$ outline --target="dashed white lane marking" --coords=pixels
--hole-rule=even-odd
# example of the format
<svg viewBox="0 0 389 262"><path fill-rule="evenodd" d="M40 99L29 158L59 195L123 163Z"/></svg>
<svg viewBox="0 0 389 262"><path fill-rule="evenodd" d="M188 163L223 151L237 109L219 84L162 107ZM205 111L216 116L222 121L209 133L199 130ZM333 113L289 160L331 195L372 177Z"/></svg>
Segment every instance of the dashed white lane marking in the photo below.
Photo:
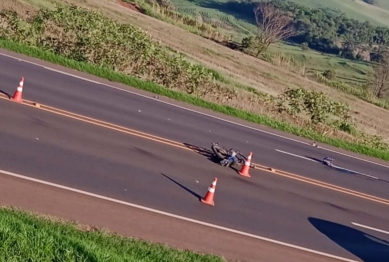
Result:
<svg viewBox="0 0 389 262"><path fill-rule="evenodd" d="M374 179L378 180L380 178L370 175L369 175L359 172L353 170L338 166L334 165L331 167L338 169L346 171L359 175L368 177ZM302 156L291 153L284 151L276 149L276 151L282 153L290 155L296 157L311 161L316 163L320 163L319 162L309 158Z"/></svg>
<svg viewBox="0 0 389 262"><path fill-rule="evenodd" d="M389 232L387 231L386 231L372 227L360 224L353 222L352 223L353 225L364 228L368 229L382 233L387 234L389 234Z"/></svg>
<svg viewBox="0 0 389 262"><path fill-rule="evenodd" d="M281 153L290 155L296 157L300 158L314 162L318 162L314 160L303 156L298 155L284 151L276 149L276 151Z"/></svg>

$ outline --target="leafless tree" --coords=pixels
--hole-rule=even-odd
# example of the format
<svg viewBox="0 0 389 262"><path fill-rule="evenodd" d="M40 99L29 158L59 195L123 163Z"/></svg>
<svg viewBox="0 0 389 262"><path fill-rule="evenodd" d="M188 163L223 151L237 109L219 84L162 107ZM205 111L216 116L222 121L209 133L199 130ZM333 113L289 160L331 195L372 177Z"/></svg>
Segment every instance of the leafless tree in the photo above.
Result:
<svg viewBox="0 0 389 262"><path fill-rule="evenodd" d="M377 65L373 67L373 77L372 81L373 93L377 98L382 98L386 95L389 90L389 54L388 50L384 50L380 61Z"/></svg>
<svg viewBox="0 0 389 262"><path fill-rule="evenodd" d="M254 10L257 25L259 30L257 38L258 42L257 51L257 56L263 51L265 50L272 44L288 38L297 34L293 23L293 19L289 13L280 10L276 8L272 1L263 1L258 3Z"/></svg>

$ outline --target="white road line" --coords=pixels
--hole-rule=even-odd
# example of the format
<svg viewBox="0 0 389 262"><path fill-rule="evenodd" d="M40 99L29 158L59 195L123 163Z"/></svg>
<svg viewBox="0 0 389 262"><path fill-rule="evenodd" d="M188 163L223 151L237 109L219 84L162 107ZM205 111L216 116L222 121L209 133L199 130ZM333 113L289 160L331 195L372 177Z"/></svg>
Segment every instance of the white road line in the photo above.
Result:
<svg viewBox="0 0 389 262"><path fill-rule="evenodd" d="M48 67L43 67L44 69L58 73L62 74L75 78L83 80L89 82L96 84L101 85L101 83L96 81L92 80L86 78L71 74L72 73L68 73L58 70Z"/></svg>
<svg viewBox="0 0 389 262"><path fill-rule="evenodd" d="M11 58L16 60L21 61L41 67L45 69L57 72L57 73L84 80L90 82L98 84L128 93L158 102L172 106L178 108L205 116L235 125L270 135L292 141L298 143L304 144L310 146L311 144L306 142L300 141L296 139L290 138L270 132L231 121L194 110L177 105L167 102L155 99L148 96L133 92L129 90L124 89L107 84L102 83L98 82L72 74L68 73L48 67L32 62L9 55L0 52L0 55ZM389 166L365 159L336 151L320 146L320 150L321 149L352 158L355 159L373 164L387 168L389 168Z"/></svg>
<svg viewBox="0 0 389 262"><path fill-rule="evenodd" d="M369 175L362 173L352 170L341 167L334 165L333 166L333 167L344 170L355 173L359 175L365 176L371 178L378 180L380 178L370 175Z"/></svg>
<svg viewBox="0 0 389 262"><path fill-rule="evenodd" d="M378 179L380 178L370 175L369 175L352 170L344 168L339 166L333 165L334 168L336 168L351 172L352 172L359 175L365 176L371 178L379 180ZM319 163L318 162L312 159L302 156L291 153L284 151L276 149L276 151L282 153L290 155L296 157L311 161L317 163Z"/></svg>
<svg viewBox="0 0 389 262"><path fill-rule="evenodd" d="M300 158L314 162L318 163L317 162L317 161L314 160L303 156L298 155L284 151L276 149L276 151L281 153L290 155L296 157Z"/></svg>
<svg viewBox="0 0 389 262"><path fill-rule="evenodd" d="M389 234L389 232L387 231L386 231L379 229L368 226L367 226L353 222L352 223L353 225L368 229L379 232L386 234Z"/></svg>
<svg viewBox="0 0 389 262"><path fill-rule="evenodd" d="M248 233L232 229L189 218L154 209L123 201L88 192L65 186L29 177L10 172L4 170L0 170L1 174L22 179L49 186L65 190L92 197L135 208L166 216L189 222L196 224L202 225L208 227L213 228L240 235L268 242L303 251L330 258L337 259L341 261L350 262L359 262L357 261L341 257L318 251L302 247L271 239Z"/></svg>

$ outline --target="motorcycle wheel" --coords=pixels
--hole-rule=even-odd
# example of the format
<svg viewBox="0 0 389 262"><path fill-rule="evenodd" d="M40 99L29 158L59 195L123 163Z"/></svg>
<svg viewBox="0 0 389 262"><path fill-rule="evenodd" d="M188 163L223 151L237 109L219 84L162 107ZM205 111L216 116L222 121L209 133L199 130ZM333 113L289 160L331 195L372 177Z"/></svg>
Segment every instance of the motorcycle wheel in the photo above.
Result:
<svg viewBox="0 0 389 262"><path fill-rule="evenodd" d="M215 156L221 160L225 159L228 154L227 150L224 148L220 146L213 144L211 148Z"/></svg>

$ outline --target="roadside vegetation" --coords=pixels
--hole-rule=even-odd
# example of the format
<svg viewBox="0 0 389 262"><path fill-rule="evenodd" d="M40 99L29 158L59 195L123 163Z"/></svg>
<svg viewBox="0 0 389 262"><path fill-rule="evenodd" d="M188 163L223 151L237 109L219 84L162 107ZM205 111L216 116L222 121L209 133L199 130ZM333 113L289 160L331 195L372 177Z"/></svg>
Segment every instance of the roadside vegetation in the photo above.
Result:
<svg viewBox="0 0 389 262"><path fill-rule="evenodd" d="M48 9L41 8L27 14L4 8L0 14L0 34L2 47L54 62L160 94L254 122L263 124L298 135L361 153L389 160L388 145L378 136L361 132L353 119L349 105L344 102L333 99L324 92L304 89L298 86L286 88L276 96L267 94L255 88L234 82L226 77L220 72L198 63L194 63L192 59L155 41L147 34L137 27L127 23L121 23L100 13L72 5L59 5Z"/></svg>
<svg viewBox="0 0 389 262"><path fill-rule="evenodd" d="M167 262L225 262L223 258L211 255L200 254L185 250L172 249L165 245L155 244L131 238L124 237L102 230L92 227L88 227L74 223L65 222L54 218L39 216L14 209L4 208L0 208L0 255L2 261L77 261L95 261L118 262L131 261L146 262L150 261Z"/></svg>

